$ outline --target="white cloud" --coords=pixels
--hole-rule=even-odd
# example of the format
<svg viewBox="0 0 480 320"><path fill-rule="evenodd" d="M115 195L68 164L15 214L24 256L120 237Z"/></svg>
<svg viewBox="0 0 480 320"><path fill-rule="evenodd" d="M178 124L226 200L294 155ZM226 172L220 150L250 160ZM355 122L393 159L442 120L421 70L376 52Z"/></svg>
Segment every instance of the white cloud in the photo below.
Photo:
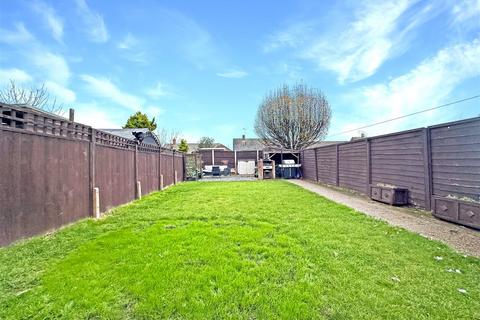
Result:
<svg viewBox="0 0 480 320"><path fill-rule="evenodd" d="M9 30L0 28L0 42L2 42L8 44L16 44L27 43L33 40L34 38L30 32L26 29L23 23L15 23L15 30Z"/></svg>
<svg viewBox="0 0 480 320"><path fill-rule="evenodd" d="M463 23L472 20L478 26L480 26L480 0L466 0L462 1L457 1L452 9L452 13L454 17L454 23Z"/></svg>
<svg viewBox="0 0 480 320"><path fill-rule="evenodd" d="M155 99L157 99L161 97L170 95L171 94L170 92L163 83L159 82L157 82L154 86L146 90L146 94L152 98Z"/></svg>
<svg viewBox="0 0 480 320"><path fill-rule="evenodd" d="M217 73L217 76L227 78L242 78L247 76L248 74L248 73L242 70L234 69L226 71L225 72Z"/></svg>
<svg viewBox="0 0 480 320"><path fill-rule="evenodd" d="M364 125L400 116L439 105L450 101L452 92L466 80L480 77L480 38L472 41L459 44L439 50L435 56L425 60L412 70L405 74L395 78L386 83L363 87L353 98L359 106L357 114L351 114L356 119L360 119ZM386 124L365 129L368 135L372 135L417 127L431 124L431 118L446 114L441 111L431 111L421 115L394 121ZM348 130L346 122L343 128L339 128L339 131ZM449 108L448 114L456 113L453 108Z"/></svg>
<svg viewBox="0 0 480 320"><path fill-rule="evenodd" d="M127 34L121 41L117 43L117 47L120 49L124 49L126 50L131 49L137 45L138 45L139 42L137 38L132 35L131 33L127 33Z"/></svg>
<svg viewBox="0 0 480 320"><path fill-rule="evenodd" d="M59 103L71 103L75 101L76 99L76 93L66 87L59 84L51 81L47 81L46 83L45 81L45 86L52 95L56 97Z"/></svg>
<svg viewBox="0 0 480 320"><path fill-rule="evenodd" d="M166 112L167 111L163 108L155 105L148 105L144 108L144 112L145 112L151 117L156 117L158 120L158 117Z"/></svg>
<svg viewBox="0 0 480 320"><path fill-rule="evenodd" d="M17 83L23 83L32 81L32 77L26 72L22 70L16 68L12 68L10 69L0 69L0 85L4 85L8 83L9 83L10 80L14 80Z"/></svg>
<svg viewBox="0 0 480 320"><path fill-rule="evenodd" d="M263 52L268 53L274 51L283 47L289 47L296 48L303 44L306 39L314 30L317 27L315 22L311 21L305 22L304 21L291 25L285 30L280 31L270 36L268 40L263 47Z"/></svg>
<svg viewBox="0 0 480 320"><path fill-rule="evenodd" d="M363 8L356 13L356 20L345 28L346 31L332 38L321 40L313 45L305 49L303 53L304 57L314 60L320 66L337 73L339 82L350 81L356 81L370 76L392 55L392 51L395 41L392 37L393 32L396 31L399 20L403 13L408 9L410 5L409 1L387 1L380 4L376 3L369 3Z"/></svg>
<svg viewBox="0 0 480 320"><path fill-rule="evenodd" d="M63 33L63 23L62 19L58 16L53 8L45 3L40 1L33 2L33 8L45 21L52 33L52 37L56 40L60 42L62 41Z"/></svg>
<svg viewBox="0 0 480 320"><path fill-rule="evenodd" d="M179 52L183 56L198 69L202 69L206 67L218 64L220 57L218 57L212 38L209 32L194 20L183 14L177 11L167 10L159 10L160 18L165 28L167 29L174 46Z"/></svg>
<svg viewBox="0 0 480 320"><path fill-rule="evenodd" d="M364 2L353 10L353 16L349 18L351 22L338 28L330 25L326 30L319 21L299 22L272 36L264 46L264 52L269 52L284 47L293 48L297 57L311 61L323 69L329 70L335 73L340 83L358 81L373 75L382 65L386 61L404 52L407 48L414 30L422 23L433 17L442 7L429 4L424 4L413 11L412 6L418 1L414 0L401 0L379 1L371 0Z"/></svg>
<svg viewBox="0 0 480 320"><path fill-rule="evenodd" d="M71 74L68 64L62 55L54 54L50 52L39 49L34 51L31 55L30 58L33 64L40 68L46 75L46 79L62 84L66 84L70 78Z"/></svg>
<svg viewBox="0 0 480 320"><path fill-rule="evenodd" d="M144 100L131 94L126 93L120 89L113 83L109 79L101 78L97 78L90 75L85 74L80 76L82 80L86 82L89 86L90 91L100 97L106 98L113 102L130 109L136 111L140 109L143 104Z"/></svg>
<svg viewBox="0 0 480 320"><path fill-rule="evenodd" d="M82 18L91 41L96 42L106 42L109 38L109 34L104 21L103 17L98 13L90 9L85 0L76 0L78 11Z"/></svg>
<svg viewBox="0 0 480 320"><path fill-rule="evenodd" d="M82 124L89 125L95 128L103 129L112 128L119 128L122 126L113 120L111 116L112 113L104 111L104 108L100 107L95 103L81 103L75 105L75 121Z"/></svg>

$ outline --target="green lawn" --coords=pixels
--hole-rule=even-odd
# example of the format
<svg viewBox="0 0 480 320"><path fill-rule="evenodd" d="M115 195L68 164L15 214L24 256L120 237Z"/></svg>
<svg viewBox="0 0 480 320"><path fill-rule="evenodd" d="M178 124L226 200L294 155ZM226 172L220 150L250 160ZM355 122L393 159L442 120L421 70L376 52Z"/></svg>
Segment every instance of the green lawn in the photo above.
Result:
<svg viewBox="0 0 480 320"><path fill-rule="evenodd" d="M106 218L96 221L87 219L49 235L28 240L0 250L0 319L89 318L116 319L123 318L219 319L224 318L247 319L297 318L310 319L480 319L480 260L459 255L444 245L369 218L352 210L282 181L185 183L115 210ZM460 273L447 271L458 268Z"/></svg>

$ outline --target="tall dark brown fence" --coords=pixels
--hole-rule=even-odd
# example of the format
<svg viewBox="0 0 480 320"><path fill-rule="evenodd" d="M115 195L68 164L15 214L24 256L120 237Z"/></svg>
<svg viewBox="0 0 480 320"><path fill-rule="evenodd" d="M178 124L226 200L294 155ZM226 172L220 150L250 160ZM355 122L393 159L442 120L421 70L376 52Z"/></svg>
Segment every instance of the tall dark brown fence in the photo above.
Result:
<svg viewBox="0 0 480 320"><path fill-rule="evenodd" d="M45 232L93 214L93 188L99 188L99 201L100 211L104 212L114 207L136 199L138 180L143 195L183 180L184 175L183 154L144 144L136 144L132 141L51 115L26 108L0 104L0 245L5 245L18 239Z"/></svg>
<svg viewBox="0 0 480 320"><path fill-rule="evenodd" d="M433 209L434 213L450 220L473 226L480 226L480 205L476 205L480 200L480 117L470 119L380 136L367 138L361 140L305 150L300 154L304 178L357 191L367 195L372 184L387 184L409 189L409 204L429 210ZM462 204L467 209L462 209ZM461 216L464 211L465 217Z"/></svg>

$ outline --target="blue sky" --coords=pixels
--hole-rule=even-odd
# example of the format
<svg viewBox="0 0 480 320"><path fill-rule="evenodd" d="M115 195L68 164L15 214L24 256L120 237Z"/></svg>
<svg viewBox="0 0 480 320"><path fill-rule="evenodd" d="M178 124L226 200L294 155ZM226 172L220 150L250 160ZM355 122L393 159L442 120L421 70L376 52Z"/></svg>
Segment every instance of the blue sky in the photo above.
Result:
<svg viewBox="0 0 480 320"><path fill-rule="evenodd" d="M245 133L254 137L253 126L256 110L266 92L284 83L294 83L301 80L311 86L322 89L330 101L333 112L329 140L347 139L358 132L339 135L333 134L480 93L480 0L454 1L343 1L338 3L318 1L120 1L107 0L25 1L0 0L0 84L4 85L10 78L27 87L43 83L68 107L75 108L77 121L98 127L121 127L132 112L141 110L157 118L159 126L177 130L191 142L206 134L230 146L231 139ZM369 136L480 115L480 99L363 130Z"/></svg>

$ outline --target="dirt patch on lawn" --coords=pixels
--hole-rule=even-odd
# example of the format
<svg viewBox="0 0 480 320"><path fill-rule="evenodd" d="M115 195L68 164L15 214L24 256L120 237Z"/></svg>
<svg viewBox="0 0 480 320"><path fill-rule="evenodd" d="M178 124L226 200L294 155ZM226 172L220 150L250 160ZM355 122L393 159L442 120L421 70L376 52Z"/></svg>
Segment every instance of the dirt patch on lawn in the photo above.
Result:
<svg viewBox="0 0 480 320"><path fill-rule="evenodd" d="M287 180L290 182L327 198L331 200L345 205L368 215L414 232L430 239L438 240L447 244L460 252L473 256L480 257L480 232L472 229L437 219L432 216L430 212L411 208L405 208L395 207L376 202L366 197L310 182L303 180Z"/></svg>

